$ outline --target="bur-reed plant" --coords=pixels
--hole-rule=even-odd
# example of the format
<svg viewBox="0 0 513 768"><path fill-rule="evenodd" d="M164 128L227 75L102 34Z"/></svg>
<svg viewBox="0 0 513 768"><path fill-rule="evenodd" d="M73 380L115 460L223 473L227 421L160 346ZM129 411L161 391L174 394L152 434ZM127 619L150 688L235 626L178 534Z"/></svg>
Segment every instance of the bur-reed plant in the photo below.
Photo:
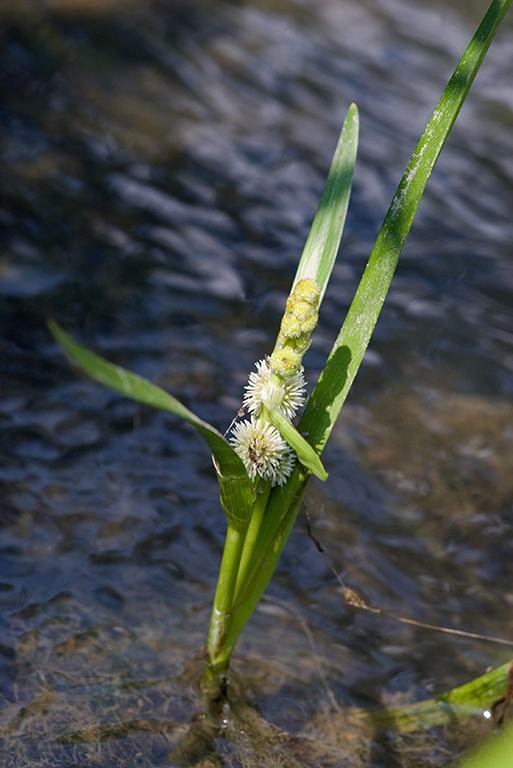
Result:
<svg viewBox="0 0 513 768"><path fill-rule="evenodd" d="M227 438L165 391L137 375L105 361L70 338L53 320L49 324L51 332L74 361L97 381L138 402L176 414L194 426L205 439L211 451L227 523L227 531L205 654L204 691L213 698L222 692L232 651L268 584L291 531L312 474L324 481L327 477L320 458L365 353L418 206L429 177L490 44L512 0L494 0L461 59L427 125L400 182L387 213L347 316L297 426L292 422L306 395L302 357L308 347L339 248L347 210L357 152L359 121L357 106L351 104L336 148L324 192L299 264L274 350L251 372L244 401L247 417L236 424Z"/></svg>

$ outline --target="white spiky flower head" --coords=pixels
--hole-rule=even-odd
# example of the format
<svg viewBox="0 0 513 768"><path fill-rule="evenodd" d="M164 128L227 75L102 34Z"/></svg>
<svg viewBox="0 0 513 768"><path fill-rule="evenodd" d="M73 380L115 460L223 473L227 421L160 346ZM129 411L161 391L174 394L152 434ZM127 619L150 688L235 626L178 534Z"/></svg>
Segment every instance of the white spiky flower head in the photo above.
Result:
<svg viewBox="0 0 513 768"><path fill-rule="evenodd" d="M257 416L262 412L262 401L266 400L276 407L281 413L289 419L293 419L298 408L305 402L305 381L302 367L291 376L278 381L272 370L267 358L256 363L256 372L250 373L249 380L243 402L244 407L251 413Z"/></svg>
<svg viewBox="0 0 513 768"><path fill-rule="evenodd" d="M251 480L255 480L257 476L276 485L282 485L290 474L294 464L294 459L287 443L272 425L252 417L251 420L237 423L234 428L230 443L243 462Z"/></svg>

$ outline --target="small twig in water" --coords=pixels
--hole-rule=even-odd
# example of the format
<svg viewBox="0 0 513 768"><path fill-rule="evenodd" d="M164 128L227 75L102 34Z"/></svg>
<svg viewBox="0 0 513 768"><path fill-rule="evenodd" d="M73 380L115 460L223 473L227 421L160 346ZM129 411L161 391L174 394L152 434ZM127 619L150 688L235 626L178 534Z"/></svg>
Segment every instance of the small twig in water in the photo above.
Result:
<svg viewBox="0 0 513 768"><path fill-rule="evenodd" d="M323 556L342 589L344 599L347 605L381 615L399 622L430 630L482 640L498 644L513 646L513 640L480 634L472 632L435 625L404 617L396 616L381 609L370 606L352 589L345 584L337 571L332 564L321 544L312 531L310 515L305 508L307 532L319 552ZM494 703L499 707L503 704L503 711L498 722L502 722L506 710L509 704L513 699L513 668L511 674L511 680L508 684L508 690L507 695Z"/></svg>

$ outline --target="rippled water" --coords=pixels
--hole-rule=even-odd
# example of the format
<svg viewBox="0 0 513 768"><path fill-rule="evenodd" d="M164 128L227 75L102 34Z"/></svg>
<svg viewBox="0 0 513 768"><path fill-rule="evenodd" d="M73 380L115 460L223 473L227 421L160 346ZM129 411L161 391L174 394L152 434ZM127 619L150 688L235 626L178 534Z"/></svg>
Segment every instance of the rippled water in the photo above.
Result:
<svg viewBox="0 0 513 768"><path fill-rule="evenodd" d="M450 9L440 3L299 1L97 3L62 0L44 4L28 2L0 8L1 228L0 295L0 527L0 712L5 766L165 765L201 705L196 686L225 530L208 451L194 431L168 415L150 412L96 386L74 372L45 331L50 315L103 355L154 380L224 432L240 404L243 385L254 361L270 350L348 104L356 100L361 112L361 143L344 245L305 366L313 383L338 330L393 192L412 150L482 11L480 2ZM343 579L373 605L398 615L504 637L511 636L513 406L513 219L512 24L509 18L492 47L427 189L369 353L325 456L329 481L313 485L305 506L316 536ZM261 712L257 743L229 735L203 765L277 765L441 765L451 761L451 748L427 744L408 758L392 740L373 739L341 716L347 706L384 706L397 697L413 701L459 684L510 658L505 647L414 628L346 607L332 571L310 540L302 514L270 588L236 650L233 672L255 708L244 712L244 729ZM264 721L298 737L286 743L261 730Z"/></svg>

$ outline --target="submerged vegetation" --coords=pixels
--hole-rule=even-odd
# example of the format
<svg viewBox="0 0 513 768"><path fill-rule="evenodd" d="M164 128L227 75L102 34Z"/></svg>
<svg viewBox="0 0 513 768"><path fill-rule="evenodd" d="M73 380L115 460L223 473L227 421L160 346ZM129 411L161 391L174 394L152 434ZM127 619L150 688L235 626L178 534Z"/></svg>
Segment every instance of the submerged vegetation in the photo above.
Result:
<svg viewBox="0 0 513 768"><path fill-rule="evenodd" d="M357 152L359 121L357 106L350 106L336 149L321 202L296 273L275 346L250 374L243 401L243 413L232 425L230 434L224 436L169 394L140 376L107 362L73 340L53 321L49 321L51 332L76 363L97 381L136 401L177 414L200 432L212 454L227 524L226 540L213 607L202 675L202 690L214 708L225 701L228 670L232 651L268 585L292 529L312 475L325 482L327 474L320 458L360 365L374 329L425 186L486 53L512 0L494 0L454 73L430 119L393 198L351 307L321 374L307 398L302 356L308 348L339 248L347 210ZM494 705L507 683L507 664L493 679L489 678L485 704L475 702L475 686L459 697L453 692L414 711L398 714L393 725L406 733L413 719L427 726L440 724L432 718L433 712L453 715ZM219 734L218 722L195 725L174 754L174 760L183 765L196 763L206 745ZM289 748L284 766L322 758L310 755L307 744L296 747L297 759ZM243 706L240 702L232 721L236 728ZM270 755L278 736L272 731ZM306 401L302 415L296 416Z"/></svg>

